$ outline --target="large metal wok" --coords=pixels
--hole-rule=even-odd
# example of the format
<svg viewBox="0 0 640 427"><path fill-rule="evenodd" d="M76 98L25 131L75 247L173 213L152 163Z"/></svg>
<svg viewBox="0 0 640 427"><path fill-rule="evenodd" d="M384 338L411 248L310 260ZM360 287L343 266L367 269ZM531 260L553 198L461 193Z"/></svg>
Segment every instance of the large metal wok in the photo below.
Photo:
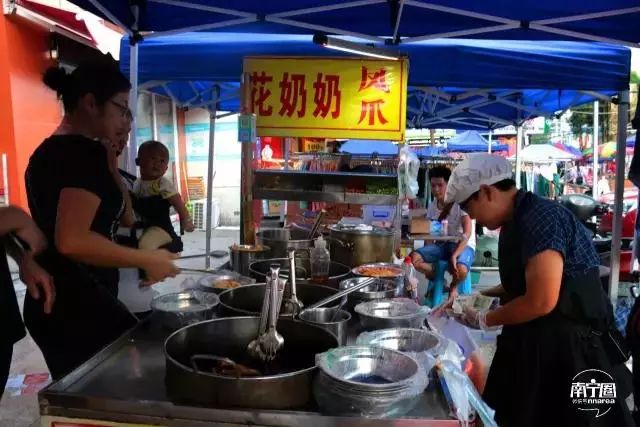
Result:
<svg viewBox="0 0 640 427"><path fill-rule="evenodd" d="M260 313L265 291L265 284L255 284L227 290L219 294L220 302L219 310L222 316L258 316ZM299 284L297 287L297 295L304 305L308 306L325 298L336 293L337 290L325 286L305 284ZM281 314L281 317L286 315Z"/></svg>
<svg viewBox="0 0 640 427"><path fill-rule="evenodd" d="M276 360L265 366L247 357L247 345L258 333L259 317L237 317L215 319L188 326L173 333L165 342L166 374L165 380L169 396L172 400L218 407L244 407L258 409L282 409L303 408L311 401L311 385L315 369L315 355L338 346L337 340L330 332L318 327L289 319L279 319L278 331L284 338L285 344ZM213 363L207 365L207 356L216 356L230 359L236 362L261 371L261 377L243 377L223 376L215 372Z"/></svg>
<svg viewBox="0 0 640 427"><path fill-rule="evenodd" d="M273 258L254 262L249 266L250 276L258 281L264 281L269 274L271 265L276 264L280 265L280 273L281 277L288 277L289 273L289 258ZM331 260L329 271L329 280L324 284L337 289L340 282L350 276L351 272L350 267ZM296 282L298 285L303 284L308 284L313 283L311 277L310 262L309 258L300 257L296 257Z"/></svg>

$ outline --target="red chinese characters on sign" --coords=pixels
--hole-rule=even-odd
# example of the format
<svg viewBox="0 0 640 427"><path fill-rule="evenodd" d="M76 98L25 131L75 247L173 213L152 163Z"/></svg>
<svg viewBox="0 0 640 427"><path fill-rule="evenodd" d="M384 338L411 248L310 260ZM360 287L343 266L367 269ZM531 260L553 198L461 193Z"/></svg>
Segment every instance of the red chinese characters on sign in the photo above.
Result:
<svg viewBox="0 0 640 427"><path fill-rule="evenodd" d="M386 69L383 68L372 73L369 73L367 67L363 66L361 68L361 79L359 91L361 91L371 87L375 87L377 89L386 93L391 92L388 84L386 81Z"/></svg>
<svg viewBox="0 0 640 427"><path fill-rule="evenodd" d="M313 114L316 117L321 116L319 117L325 118L331 110L331 117L335 119L340 116L341 92L339 87L340 79L340 75L323 75L323 73L318 73L315 83L313 84L314 92L314 98L315 108Z"/></svg>
<svg viewBox="0 0 640 427"><path fill-rule="evenodd" d="M361 100L361 112L358 124L363 123L368 118L367 124L370 126L374 126L376 124L376 120L383 125L389 122L382 113L382 107L385 103L385 99L377 99L373 100ZM389 93L390 91L389 86L386 80L386 69L383 68L371 73L368 71L367 67L362 66L361 71L361 79L359 91L365 90L369 88L374 88L385 93Z"/></svg>
<svg viewBox="0 0 640 427"><path fill-rule="evenodd" d="M252 75L252 93L251 91L252 104L254 108L260 116L272 116L272 107L266 104L272 92L265 85L273 81L273 77L268 75L264 71L260 73L254 72Z"/></svg>
<svg viewBox="0 0 640 427"><path fill-rule="evenodd" d="M361 113L358 124L361 124L368 116L368 125L372 126L376 124L376 117L380 124L386 124L388 121L382 113L381 107L386 102L382 99L371 101L367 101L363 100L361 104Z"/></svg>
<svg viewBox="0 0 640 427"><path fill-rule="evenodd" d="M305 86L305 74L291 74L291 77L288 72L285 72L279 86L281 90L280 95L280 99L281 107L279 113L280 116L287 115L285 116L291 117L297 109L297 116L302 117L305 115L306 111L307 92Z"/></svg>

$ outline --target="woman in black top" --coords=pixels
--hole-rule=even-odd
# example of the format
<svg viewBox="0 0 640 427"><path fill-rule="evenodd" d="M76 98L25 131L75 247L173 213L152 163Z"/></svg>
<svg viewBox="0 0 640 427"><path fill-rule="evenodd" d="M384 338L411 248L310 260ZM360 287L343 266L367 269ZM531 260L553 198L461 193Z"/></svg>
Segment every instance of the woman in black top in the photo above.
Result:
<svg viewBox="0 0 640 427"><path fill-rule="evenodd" d="M36 300L43 296L43 306L45 314L50 313L55 299L55 292L51 278L33 259L33 255L41 251L47 245L44 236L32 220L24 211L14 207L0 208L0 330L0 398L1 398L8 378L13 351L13 345L26 335L14 289L14 285L6 258L5 245L10 256L17 262L20 272L20 278L27 287L29 294ZM10 232L27 244L27 252L18 251L7 236Z"/></svg>
<svg viewBox="0 0 640 427"><path fill-rule="evenodd" d="M173 255L164 250L146 251L123 247L113 241L122 216L127 208L115 166L115 142L128 131L131 118L128 102L130 84L119 71L114 60L106 59L81 65L70 74L59 68L49 69L44 77L45 84L57 92L64 105L65 117L58 131L39 146L31 157L26 173L28 202L34 219L51 244L37 260L52 275L57 287L57 303L50 316L43 317L40 302L28 297L25 300L24 315L27 328L42 351L54 379L59 379L118 337L135 323L135 318L117 301L118 267L140 268L145 270L149 284L177 274Z"/></svg>

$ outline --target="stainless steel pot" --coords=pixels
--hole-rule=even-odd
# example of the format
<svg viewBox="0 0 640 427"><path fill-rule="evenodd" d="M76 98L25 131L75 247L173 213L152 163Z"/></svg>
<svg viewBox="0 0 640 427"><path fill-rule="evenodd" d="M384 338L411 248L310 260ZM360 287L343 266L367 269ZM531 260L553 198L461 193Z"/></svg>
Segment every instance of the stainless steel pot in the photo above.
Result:
<svg viewBox="0 0 640 427"><path fill-rule="evenodd" d="M388 262L392 261L393 251L393 232L389 230L375 227L371 230L361 230L345 226L336 225L329 227L330 233L330 255L332 260L342 263L351 267L369 263Z"/></svg>
<svg viewBox="0 0 640 427"><path fill-rule="evenodd" d="M283 258L288 257L288 249L292 248L297 250L306 249L313 247L313 239L308 239L308 231L296 229L271 229L259 231L256 235L256 240L259 245L268 246L270 250L267 255L272 258Z"/></svg>
<svg viewBox="0 0 640 427"><path fill-rule="evenodd" d="M219 295L220 299L220 314L223 316L259 316L264 298L265 288L265 284L257 284L255 285L250 285L224 291ZM299 299L307 306L336 293L336 290L325 286L305 284L299 284L297 287L297 294Z"/></svg>
<svg viewBox="0 0 640 427"><path fill-rule="evenodd" d="M303 311L299 314L299 319L304 322L320 327L332 333L338 340L339 346L346 345L347 341L347 330L348 324L351 319L351 314L347 311L336 308L326 308L322 307Z"/></svg>
<svg viewBox="0 0 640 427"><path fill-rule="evenodd" d="M261 245L234 245L229 247L230 253L230 264L232 270L245 276L249 276L249 265L257 260L267 258L269 255L271 249L267 246Z"/></svg>
<svg viewBox="0 0 640 427"><path fill-rule="evenodd" d="M270 271L271 264L280 264L280 275L283 277L288 277L290 268L289 263L289 258L276 258L274 259L268 259L255 262L250 265L250 276L261 282L265 280ZM338 262L330 261L329 276L328 282L320 284L329 286L337 289L340 282L348 277L351 273L350 268ZM296 257L296 284L312 284L310 262L309 258L300 258Z"/></svg>
<svg viewBox="0 0 640 427"><path fill-rule="evenodd" d="M165 380L169 396L172 400L217 407L244 407L258 409L282 409L303 408L311 399L311 385L315 370L315 355L337 347L337 340L331 333L318 327L289 319L280 319L277 327L286 342L278 359L265 367L247 357L247 346L258 332L259 319L253 316L217 319L189 326L174 332L165 342L166 373ZM261 376L251 377L231 377L216 373L212 363L207 363L207 356L215 356L229 359L261 371Z"/></svg>
<svg viewBox="0 0 640 427"><path fill-rule="evenodd" d="M344 308L352 312L353 312L356 305L362 302L374 300L393 298L396 294L396 284L393 280L381 279L376 279L375 283L348 295L348 301ZM341 281L339 286L340 290L351 288L364 281L370 279L366 277L356 277Z"/></svg>
<svg viewBox="0 0 640 427"><path fill-rule="evenodd" d="M171 330L175 330L194 323L211 319L215 316L217 306L221 302L215 293L202 292L197 290L190 290L182 292L165 294L158 296L152 300L151 307L160 323L167 329Z"/></svg>

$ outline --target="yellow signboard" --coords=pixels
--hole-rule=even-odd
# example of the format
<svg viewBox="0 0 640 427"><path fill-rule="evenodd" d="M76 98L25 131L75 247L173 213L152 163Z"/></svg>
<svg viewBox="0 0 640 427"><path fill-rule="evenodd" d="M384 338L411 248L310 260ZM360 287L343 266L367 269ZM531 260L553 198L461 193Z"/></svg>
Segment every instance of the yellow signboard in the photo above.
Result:
<svg viewBox="0 0 640 427"><path fill-rule="evenodd" d="M352 58L260 57L246 57L244 61L244 72L251 75L251 104L253 112L257 117L257 136L267 136L403 140L406 122L406 103L408 64L406 60L385 60Z"/></svg>

